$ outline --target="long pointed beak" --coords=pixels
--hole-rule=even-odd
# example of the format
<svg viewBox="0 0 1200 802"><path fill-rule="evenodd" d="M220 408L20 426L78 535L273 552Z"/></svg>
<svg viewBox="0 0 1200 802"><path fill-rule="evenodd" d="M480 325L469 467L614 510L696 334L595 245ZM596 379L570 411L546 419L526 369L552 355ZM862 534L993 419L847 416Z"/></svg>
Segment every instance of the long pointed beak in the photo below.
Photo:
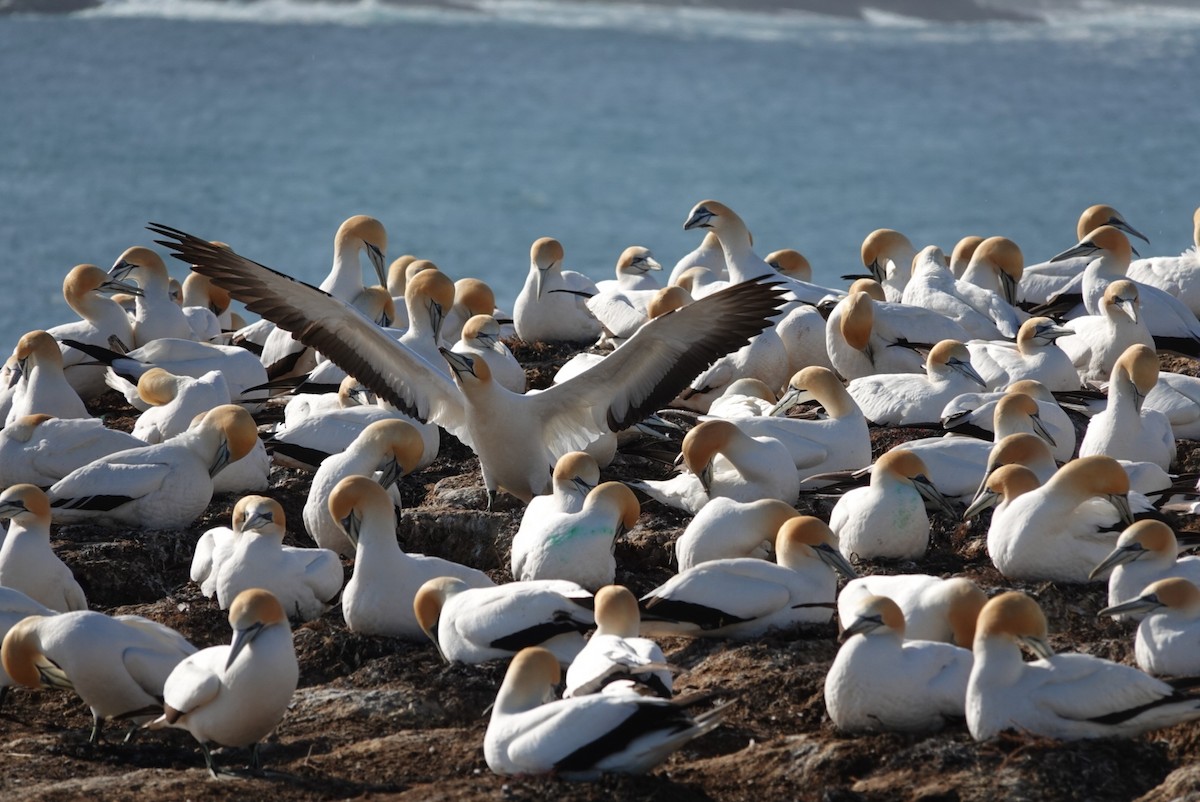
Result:
<svg viewBox="0 0 1200 802"><path fill-rule="evenodd" d="M1108 499L1117 510L1120 515L1122 522L1127 526L1132 525L1135 521L1134 517L1131 510L1129 499L1127 494L1109 494Z"/></svg>
<svg viewBox="0 0 1200 802"><path fill-rule="evenodd" d="M1067 328L1060 326L1047 326L1038 331L1038 337L1052 343L1061 337L1074 335L1076 333Z"/></svg>
<svg viewBox="0 0 1200 802"><path fill-rule="evenodd" d="M867 267L873 279L882 284L886 276L883 265L880 263L879 259L874 259Z"/></svg>
<svg viewBox="0 0 1200 802"><path fill-rule="evenodd" d="M635 263L638 269L644 272L652 270L662 270L662 265L651 257L645 257L640 259Z"/></svg>
<svg viewBox="0 0 1200 802"><path fill-rule="evenodd" d="M437 335L437 339L440 339L441 330L445 317L445 313L440 304L431 301L429 310L431 323L434 331Z"/></svg>
<svg viewBox="0 0 1200 802"><path fill-rule="evenodd" d="M881 617L877 615L875 616L866 616L858 618L842 631L839 640L844 641L856 635L867 633L879 628L883 625Z"/></svg>
<svg viewBox="0 0 1200 802"><path fill-rule="evenodd" d="M711 459L702 469L698 475L698 478L704 490L706 495L711 497L711 486L713 474L713 467Z"/></svg>
<svg viewBox="0 0 1200 802"><path fill-rule="evenodd" d="M1057 262L1080 256L1089 256L1101 250L1089 241L1085 240L1053 257L1048 262Z"/></svg>
<svg viewBox="0 0 1200 802"><path fill-rule="evenodd" d="M395 455L391 455L385 462L382 468L382 473L379 482L382 487L386 489L397 483L404 473L403 469Z"/></svg>
<svg viewBox="0 0 1200 802"><path fill-rule="evenodd" d="M1156 594L1150 594L1101 609L1097 614L1098 616L1109 615L1118 615L1128 613L1138 614L1151 612L1165 606L1159 600Z"/></svg>
<svg viewBox="0 0 1200 802"><path fill-rule="evenodd" d="M706 207L702 206L695 210L693 214L684 222L683 230L690 230L699 227L710 228L709 221L715 216Z"/></svg>
<svg viewBox="0 0 1200 802"><path fill-rule="evenodd" d="M952 520L957 516L954 509L942 494L930 481L927 477L922 475L913 478L913 484L917 491L923 499L933 504Z"/></svg>
<svg viewBox="0 0 1200 802"><path fill-rule="evenodd" d="M217 451L209 470L210 477L214 477L230 463L231 457L229 446L227 441L223 441Z"/></svg>
<svg viewBox="0 0 1200 802"><path fill-rule="evenodd" d="M134 284L121 280L109 278L96 289L103 292L120 292L140 297L144 295L141 288Z"/></svg>
<svg viewBox="0 0 1200 802"><path fill-rule="evenodd" d="M267 524L273 523L273 516L269 513L255 513L244 521L242 525L242 531L254 531Z"/></svg>
<svg viewBox="0 0 1200 802"><path fill-rule="evenodd" d="M970 363L952 358L947 364L953 369L958 371L982 387L987 388L987 383Z"/></svg>
<svg viewBox="0 0 1200 802"><path fill-rule="evenodd" d="M539 266L535 266L536 270L535 277L535 297L538 301L542 298L545 277L545 273L549 268L543 268Z"/></svg>
<svg viewBox="0 0 1200 802"><path fill-rule="evenodd" d="M966 510L963 516L963 520L968 520L978 515L985 510L994 506L1000 503L1002 499L1002 495L991 489L984 487L982 491Z"/></svg>
<svg viewBox="0 0 1200 802"><path fill-rule="evenodd" d="M1017 295L1016 291L1017 285L1017 279L1005 272L1000 272L1000 281L1003 296L1010 306L1016 306L1017 302Z"/></svg>
<svg viewBox="0 0 1200 802"><path fill-rule="evenodd" d="M1117 304L1125 313L1135 325L1138 321L1138 314L1137 309L1133 301L1129 299L1123 299Z"/></svg>
<svg viewBox="0 0 1200 802"><path fill-rule="evenodd" d="M1054 656L1055 652L1043 638L1032 636L1019 637L1020 642L1029 648L1039 657L1047 660Z"/></svg>
<svg viewBox="0 0 1200 802"><path fill-rule="evenodd" d="M239 653L255 639L261 632L263 628L263 624L257 623L247 628L235 630L233 642L230 651L225 667L227 669L232 665Z"/></svg>
<svg viewBox="0 0 1200 802"><path fill-rule="evenodd" d="M803 400L802 396L805 391L789 386L785 393L769 411L769 416L784 416L790 409L798 404Z"/></svg>
<svg viewBox="0 0 1200 802"><path fill-rule="evenodd" d="M1145 554L1146 550L1138 544L1116 548L1111 552L1098 564L1092 569L1088 576L1088 580L1093 580L1102 575L1107 571L1119 565L1135 561Z"/></svg>
<svg viewBox="0 0 1200 802"><path fill-rule="evenodd" d="M847 580L857 578L857 573L849 561L835 548L829 544L823 543L813 547L820 560Z"/></svg>
<svg viewBox="0 0 1200 802"><path fill-rule="evenodd" d="M1035 432L1053 448L1057 448L1057 443L1046 427L1045 423L1039 414L1035 414L1031 416L1031 422Z"/></svg>
<svg viewBox="0 0 1200 802"><path fill-rule="evenodd" d="M385 260L384 255L381 249L371 243L365 243L368 257L375 271L381 286L387 287Z"/></svg>
<svg viewBox="0 0 1200 802"><path fill-rule="evenodd" d="M475 375L473 368L474 363L472 359L456 352L450 350L443 347L439 347L439 351L457 377L466 374Z"/></svg>
<svg viewBox="0 0 1200 802"><path fill-rule="evenodd" d="M1142 240L1150 245L1150 240L1146 236L1126 222L1122 220L1110 219L1108 224Z"/></svg>
<svg viewBox="0 0 1200 802"><path fill-rule="evenodd" d="M137 266L132 263L123 260L115 263L108 273L110 281L123 281Z"/></svg>
<svg viewBox="0 0 1200 802"><path fill-rule="evenodd" d="M347 515L338 522L348 538L352 541L353 545L357 548L360 540L361 526L362 520L356 511L352 509Z"/></svg>

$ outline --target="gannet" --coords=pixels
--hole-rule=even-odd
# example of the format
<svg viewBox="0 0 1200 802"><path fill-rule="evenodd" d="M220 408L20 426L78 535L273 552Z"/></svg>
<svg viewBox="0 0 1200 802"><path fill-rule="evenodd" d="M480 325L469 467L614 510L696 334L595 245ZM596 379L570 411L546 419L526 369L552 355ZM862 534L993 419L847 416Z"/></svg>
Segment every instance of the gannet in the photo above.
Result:
<svg viewBox="0 0 1200 802"><path fill-rule="evenodd" d="M1036 736L1064 739L1126 736L1200 717L1200 699L1185 696L1167 684L1133 668L1085 654L1054 654L1047 642L1047 618L1033 598L1012 590L990 600L980 614L974 646L974 663L967 689L966 708L968 727L975 740L987 740L1010 728ZM1028 645L1041 659L1031 663L1023 662L1019 645Z"/></svg>
<svg viewBox="0 0 1200 802"><path fill-rule="evenodd" d="M640 599L643 612L642 633L652 635L680 634L689 636L753 638L770 630L805 623L826 623L832 619L837 588L837 572L850 579L856 574L839 552L837 538L826 524L810 516L799 516L783 522L774 541L778 564L755 558L720 559L704 562L678 574Z"/></svg>
<svg viewBox="0 0 1200 802"><path fill-rule="evenodd" d="M373 477L380 471L379 483L385 491L390 488L402 477L413 471L420 462L424 446L420 433L412 425L400 420L390 419L377 421L366 426L344 451L332 454L320 464L313 478L303 510L304 527L318 545L344 556L354 556L355 546L329 510L329 497L335 487L345 478L351 476Z"/></svg>
<svg viewBox="0 0 1200 802"><path fill-rule="evenodd" d="M20 483L27 483L42 487L48 487L74 470L104 456L127 449L141 447L144 443L127 433L107 428L99 418L59 419L43 414L21 417L0 430L0 488Z"/></svg>
<svg viewBox="0 0 1200 802"><path fill-rule="evenodd" d="M500 339L500 325L492 315L477 315L467 320L462 329L461 339L451 348L454 352L483 359L488 365L494 380L507 389L515 393L524 393L527 385L526 374L509 349Z"/></svg>
<svg viewBox="0 0 1200 802"><path fill-rule="evenodd" d="M712 498L720 496L740 501L751 501L763 498L774 498L793 504L799 495L800 477L788 449L772 437L754 437L743 432L731 421L714 419L700 423L686 434L682 447L682 460L686 471L666 480L646 480L631 482L630 486L643 492L661 503L695 514Z"/></svg>
<svg viewBox="0 0 1200 802"><path fill-rule="evenodd" d="M403 552L396 541L396 515L388 494L376 483L365 477L350 475L337 484L327 501L330 512L357 547L353 575L342 592L342 611L348 629L357 633L422 641L426 637L413 607L417 591L428 581L441 577L455 578L469 588L495 587L495 583L482 571L441 558Z"/></svg>
<svg viewBox="0 0 1200 802"><path fill-rule="evenodd" d="M1048 390L1038 382L1031 380L1022 380L1011 385L1002 392L961 394L950 401L943 409L940 417L943 427L949 431L994 440L996 411L1000 399L1010 393L1021 393L1032 398L1037 406L1036 420L1039 427L1046 430L1038 435L1053 441L1052 451L1056 459L1066 462L1075 455L1076 436L1073 422Z"/></svg>
<svg viewBox="0 0 1200 802"><path fill-rule="evenodd" d="M54 616L55 611L39 603L20 591L12 588L0 586L0 643L10 629L20 621L30 616ZM21 684L10 678L0 662L0 707L8 697L10 687Z"/></svg>
<svg viewBox="0 0 1200 802"><path fill-rule="evenodd" d="M481 280L469 277L454 281L454 299L452 305L444 313L440 334L445 343L453 344L459 340L462 335L463 328L469 319L479 315L492 316L497 311L495 295L491 287Z"/></svg>
<svg viewBox="0 0 1200 802"><path fill-rule="evenodd" d="M1166 415L1171 426L1174 437L1178 439L1200 439L1200 378L1160 370L1157 382L1143 401L1143 408L1157 410Z"/></svg>
<svg viewBox="0 0 1200 802"><path fill-rule="evenodd" d="M473 664L509 656L528 646L541 646L551 651L560 664L568 666L584 646L583 632L593 628L592 595L575 583L559 580L515 582L493 587L473 588L457 577L439 577L427 581L418 589L413 601L414 613L420 627L434 643L445 661Z"/></svg>
<svg viewBox="0 0 1200 802"><path fill-rule="evenodd" d="M232 403L229 388L224 376L218 371L212 371L199 378L172 375L159 367L142 374L137 383L139 397L152 407L140 415L131 434L149 444L159 443L186 430L194 418L217 406Z"/></svg>
<svg viewBox="0 0 1200 802"><path fill-rule="evenodd" d="M182 283L182 307L196 331L197 323L191 316L199 314L191 310L203 310L211 314L216 322L218 335L232 332L241 327L233 325L233 313L231 309L231 297L226 290L216 286L206 277L191 271ZM215 243L227 247L224 243Z"/></svg>
<svg viewBox="0 0 1200 802"><path fill-rule="evenodd" d="M674 405L704 413L708 412L712 400L720 396L729 384L741 378L757 378L770 387L781 387L789 377L790 359L787 350L779 336L771 327L752 338L745 346L719 358L695 377L676 399Z"/></svg>
<svg viewBox="0 0 1200 802"><path fill-rule="evenodd" d="M1080 295L1082 283L1082 274L1092 257L1080 256L1057 261L1053 260L1026 267L1018 287L1018 299L1025 305L1045 304L1056 296ZM1082 240L1091 232L1105 225L1113 226L1132 236L1138 237L1148 242L1147 238L1127 223L1117 210L1107 205L1093 205L1084 210L1077 221L1075 242Z"/></svg>
<svg viewBox="0 0 1200 802"><path fill-rule="evenodd" d="M972 515L1004 498L1005 506L995 509L987 537L988 552L999 571L1009 579L1088 582L1090 571L1112 551L1116 537L1111 527L1119 521L1132 524L1129 502L1129 477L1116 460L1103 456L1081 457L1064 466L1044 485L1037 486L1037 480L1027 468L1015 465L1003 466L990 475L984 492L967 512Z"/></svg>
<svg viewBox="0 0 1200 802"><path fill-rule="evenodd" d="M282 604L268 591L255 587L240 593L230 606L229 621L234 636L230 645L209 647L186 658L170 674L163 688L163 715L145 725L153 730L171 726L189 731L200 744L209 771L216 778L218 772L209 747L209 743L230 747L252 747L252 768L261 769L258 745L281 721L298 683L299 669L290 628Z"/></svg>
<svg viewBox="0 0 1200 802"><path fill-rule="evenodd" d="M839 375L848 380L867 377L882 373L924 373L925 359L918 349L946 339L965 341L971 338L962 326L938 313L924 308L896 303L886 303L871 294L879 292L879 285L861 279L853 284L847 297L838 301L826 323L826 342L829 360Z"/></svg>
<svg viewBox="0 0 1200 802"><path fill-rule="evenodd" d="M112 280L104 270L92 264L80 264L69 271L63 282L62 292L68 306L79 316L80 320L62 324L47 329L47 333L59 341L70 339L109 348L113 336L126 348L132 347L133 337L129 316L116 302L101 293L110 291L127 292L140 292L135 286ZM61 344L65 376L78 395L85 400L90 400L106 390L103 366L86 364L87 354Z"/></svg>
<svg viewBox="0 0 1200 802"><path fill-rule="evenodd" d="M904 289L903 304L918 306L941 313L959 324L975 339L1015 338L1020 324L1014 308L1000 295L954 278L947 267L943 252L935 246L927 246L914 257L912 263L912 276ZM974 258L980 258L978 250Z"/></svg>
<svg viewBox="0 0 1200 802"><path fill-rule="evenodd" d="M562 453L581 448L604 432L621 430L674 396L703 364L739 346L761 330L777 305L777 289L768 283L748 282L654 319L626 344L585 373L534 396L512 394L492 382L485 362L442 350L455 375L454 383L347 307L312 288L182 232L156 226L157 233L173 236L183 257L255 311L298 331L328 356L386 400L444 426L476 451L490 499L502 487L524 501L549 488L551 467Z"/></svg>
<svg viewBox="0 0 1200 802"><path fill-rule="evenodd" d="M975 235L969 235L961 238L952 250L948 267L956 279L962 279L965 272L975 251L985 238Z"/></svg>
<svg viewBox="0 0 1200 802"><path fill-rule="evenodd" d="M1193 241L1195 245L1174 257L1153 257L1132 261L1127 271L1128 277L1135 281L1162 289L1183 302L1195 314L1200 316L1200 282L1197 275L1200 271L1200 206L1193 213Z"/></svg>
<svg viewBox="0 0 1200 802"><path fill-rule="evenodd" d="M24 416L35 414L47 414L59 418L86 418L90 416L81 399L65 378L63 371L63 358L57 342L47 332L38 330L30 332L22 336L13 352L20 372L20 378L16 384L11 405L5 421L7 425Z"/></svg>
<svg viewBox="0 0 1200 802"><path fill-rule="evenodd" d="M286 531L286 516L278 502L264 496L254 496L243 509L244 519L233 545L225 559L216 565L216 596L221 609L228 609L239 595L252 588L262 588L273 594L289 616L301 622L317 619L333 604L342 588L343 572L336 554L328 549L283 547L283 541Z"/></svg>
<svg viewBox="0 0 1200 802"><path fill-rule="evenodd" d="M707 229L716 234L722 249L729 282L735 284L753 279L773 276L781 280L793 299L806 303L816 303L830 295L839 296L839 291L784 276L777 271L754 252L752 238L743 220L730 207L714 200L704 200L694 206L689 213L683 226L684 230Z"/></svg>
<svg viewBox="0 0 1200 802"><path fill-rule="evenodd" d="M871 454L870 438L866 421L858 406L832 371L820 366L812 366L795 373L789 381L785 394L775 405L770 416L739 418L733 424L744 433L756 438L765 437L774 438L787 448L802 480L801 488L805 487L803 480L815 474L858 468L869 463ZM814 420L791 419L782 416L792 405L813 399L824 409L824 415Z"/></svg>
<svg viewBox="0 0 1200 802"><path fill-rule="evenodd" d="M163 443L119 452L99 459L72 472L54 484L48 492L55 519L61 521L93 521L107 525L121 525L159 529L183 529L203 512L212 497L212 477L228 464L249 453L257 439L257 430L249 413L236 405L225 405L208 412L199 425Z"/></svg>
<svg viewBox="0 0 1200 802"><path fill-rule="evenodd" d="M63 612L88 609L86 597L71 571L53 551L50 544L50 505L43 490L29 484L18 484L7 488L0 495L0 518L10 519L7 533L0 542L0 585L18 590L54 611Z"/></svg>
<svg viewBox="0 0 1200 802"><path fill-rule="evenodd" d="M652 640L639 637L640 613L636 597L625 586L609 585L598 589L595 598L595 618L597 627L584 648L569 666L566 674L563 698L586 695L599 692L612 683L624 680L631 680L657 696L669 699L672 695L673 681L661 648Z"/></svg>
<svg viewBox="0 0 1200 802"><path fill-rule="evenodd" d="M394 260L388 267L385 285L394 302L396 309L397 315L392 324L405 329L408 325L407 313L404 303L404 292L407 280L407 268L418 260L413 254L404 254Z"/></svg>
<svg viewBox="0 0 1200 802"><path fill-rule="evenodd" d="M871 275L883 288L886 301L899 304L911 275L911 269L916 250L906 236L892 229L878 229L868 234L861 245L860 252L862 264L870 271Z"/></svg>
<svg viewBox="0 0 1200 802"><path fill-rule="evenodd" d="M811 283L812 269L809 260L801 253L792 248L778 250L768 254L764 261L782 275L795 279Z"/></svg>
<svg viewBox="0 0 1200 802"><path fill-rule="evenodd" d="M1097 314L1078 317L1066 322L1063 326L1072 333L1061 337L1057 344L1071 360L1080 376L1085 381L1104 381L1108 379L1117 360L1131 345L1139 344L1153 348L1154 341L1147 328L1145 318L1139 315L1140 303L1137 285L1130 281L1122 279L1109 284L1100 300Z"/></svg>
<svg viewBox="0 0 1200 802"><path fill-rule="evenodd" d="M382 223L372 217L357 215L344 220L335 234L333 263L330 272L319 286L320 290L346 303L352 303L364 288L360 255L365 250L381 285L387 283L383 270L388 234ZM268 378L273 380L309 372L315 365L315 356L308 344L298 341L287 330L273 330L265 341L260 362L265 367ZM197 270L203 275L213 276Z"/></svg>
<svg viewBox="0 0 1200 802"><path fill-rule="evenodd" d="M662 267L654 258L649 248L635 245L624 249L617 260L614 270L616 278L595 281L597 292L601 293L618 288L625 290L656 290L661 288L661 282L649 271L661 271Z"/></svg>
<svg viewBox="0 0 1200 802"><path fill-rule="evenodd" d="M844 641L825 678L824 695L827 711L835 726L845 732L880 731L921 732L940 730L950 719L962 719L973 656L970 650L946 643L905 638L905 617L898 605L888 597L869 594L858 599L843 635Z"/></svg>
<svg viewBox="0 0 1200 802"><path fill-rule="evenodd" d="M136 349L162 338L192 339L192 328L179 305L172 300L169 294L170 277L162 259L156 252L144 247L136 246L128 249L118 258L109 272L110 279L119 282L130 280L136 282L141 291L135 295L135 309L131 323L133 340L128 345Z"/></svg>
<svg viewBox="0 0 1200 802"><path fill-rule="evenodd" d="M908 574L892 575L877 574L852 579L837 596L838 616L843 628L849 628L863 599L870 596L886 596L898 605L903 614L905 622L904 637L908 639L952 643L965 649L973 643L977 616L988 597L972 580L961 577L941 578L924 574Z"/></svg>
<svg viewBox="0 0 1200 802"><path fill-rule="evenodd" d="M1036 435L1022 432L1017 432L996 440L989 452L982 479L971 501L978 499L985 491L988 477L1002 466L1013 464L1020 465L1030 470L1035 476L1039 486L1045 484L1057 472L1058 466L1045 440Z"/></svg>
<svg viewBox="0 0 1200 802"><path fill-rule="evenodd" d="M54 687L74 690L92 712L94 721L90 741L98 743L104 720L121 719L142 723L162 711L163 686L175 665L197 651L183 636L168 627L138 616L110 617L94 611L74 611L51 616L30 616L15 624L7 633L0 648L0 657L5 671L15 683L31 688Z"/></svg>
<svg viewBox="0 0 1200 802"><path fill-rule="evenodd" d="M636 525L640 512L640 506L631 489L618 482L606 482L589 491L580 512L539 515L535 517L526 514L512 542L511 566L513 577L523 581L549 579L567 580L593 591L614 581L616 566L613 551L616 538Z"/></svg>
<svg viewBox="0 0 1200 802"><path fill-rule="evenodd" d="M531 648L520 651L510 664L495 701L484 740L484 756L493 773L524 775L552 773L570 779L595 779L605 772L632 774L647 772L689 741L716 728L724 717L725 705L692 717L687 711L688 703L644 697L631 692L597 694L546 702L562 675L555 656L544 649Z"/></svg>
<svg viewBox="0 0 1200 802"><path fill-rule="evenodd" d="M680 258L672 269L667 284L676 285L680 276L688 270L694 268L705 268L715 275L721 275L726 274L725 258L721 243L714 231L708 230L699 245L692 251Z"/></svg>
<svg viewBox="0 0 1200 802"><path fill-rule="evenodd" d="M595 295L596 285L583 274L562 269L564 253L561 243L553 238L542 237L531 245L529 271L523 287L515 301L513 315L517 336L526 341L560 341L583 342L594 340L600 333L600 326L587 310L582 297L576 293Z"/></svg>
<svg viewBox="0 0 1200 802"><path fill-rule="evenodd" d="M253 495L242 496L235 504L231 514L231 527L219 526L208 529L200 536L195 547L189 571L190 579L199 585L202 593L207 598L214 598L216 594L216 583L219 567L230 555L245 521L248 507L260 497Z"/></svg>
<svg viewBox="0 0 1200 802"><path fill-rule="evenodd" d="M1007 237L993 236L978 244L973 251L968 265L958 279L999 295L1011 306L1015 306L1017 302L1017 286L1022 276L1024 267L1024 257L1018 245Z"/></svg>
<svg viewBox="0 0 1200 802"><path fill-rule="evenodd" d="M912 374L880 374L853 380L848 384L847 389L868 421L883 425L901 426L937 421L944 406L957 395L985 385L984 381L970 364L970 355L965 345L953 340L942 340L930 350L926 360L926 372L924 376Z"/></svg>
<svg viewBox="0 0 1200 802"><path fill-rule="evenodd" d="M719 396L713 399L709 407L709 416L726 419L735 419L770 415L778 400L776 393L758 378L741 378L726 386Z"/></svg>
<svg viewBox="0 0 1200 802"><path fill-rule="evenodd" d="M1033 317L1022 323L1017 335L1015 348L1003 341L987 340L971 340L966 343L971 359L971 364L985 381L989 390L998 390L1020 380L1036 380L1052 392L1080 389L1081 379L1071 359L1054 341L1069 334L1070 330L1045 317Z"/></svg>
<svg viewBox="0 0 1200 802"><path fill-rule="evenodd" d="M585 452L577 451L565 454L558 459L552 473L552 491L548 494L536 496L527 505L524 516L535 516L535 519L554 513L571 513L581 511L585 499L589 492L599 484L600 471L595 459Z"/></svg>
<svg viewBox="0 0 1200 802"><path fill-rule="evenodd" d="M1136 522L1121 532L1112 551L1091 570L1089 580L1101 577L1108 571L1108 605L1114 606L1130 600L1141 594L1144 588L1156 581L1174 577L1181 577L1194 583L1200 581L1200 557L1192 556L1178 557L1179 547L1174 531L1162 521L1150 519ZM1119 620L1141 620L1145 611L1134 610L1113 614Z"/></svg>
<svg viewBox="0 0 1200 802"><path fill-rule="evenodd" d="M797 509L782 501L771 499L743 502L718 497L711 500L689 521L684 531L676 540L674 550L678 570L682 573L702 563L718 559L751 557L765 559L770 555L779 529L786 521L799 515Z"/></svg>
<svg viewBox="0 0 1200 802"><path fill-rule="evenodd" d="M797 303L792 306L775 325L775 331L782 343L787 354L789 371L793 373L806 367L815 365L832 369L832 363L829 356L826 331L827 323L822 310L816 307Z"/></svg>
<svg viewBox="0 0 1200 802"><path fill-rule="evenodd" d="M1138 667L1149 674L1176 677L1194 677L1200 674L1200 590L1192 581L1179 577L1157 580L1144 588L1139 595L1125 602L1102 609L1098 614L1119 616L1123 613L1136 613L1142 616L1135 639L1135 656Z"/></svg>
<svg viewBox="0 0 1200 802"><path fill-rule="evenodd" d="M830 529L836 534L839 550L848 559L858 558L863 560L882 558L915 559L924 555L928 546L930 527L925 508L926 499L949 511L949 505L927 477L924 463L914 453L897 448L881 456L872 466L870 486L852 490L841 496L830 513Z"/></svg>
<svg viewBox="0 0 1200 802"><path fill-rule="evenodd" d="M1153 349L1143 345L1133 345L1123 353L1114 366L1108 388L1108 402L1105 410L1091 417L1079 448L1080 456L1103 454L1118 459L1153 462L1166 471L1175 459L1176 446L1171 424L1164 413L1144 407L1143 400L1158 381L1159 367L1158 357Z"/></svg>
<svg viewBox="0 0 1200 802"><path fill-rule="evenodd" d="M442 345L441 332L444 316L454 306L455 286L451 279L437 268L423 270L405 284L405 302L409 318L409 328L398 338L400 343L425 360L428 364L436 367L449 377L449 371L443 368L444 364L437 356Z"/></svg>
<svg viewBox="0 0 1200 802"><path fill-rule="evenodd" d="M1081 255L1093 259L1084 270L1082 288L1083 302L1088 314L1094 315L1100 312L1099 304L1107 288L1112 282L1125 279L1133 250L1125 233L1112 226L1104 226L1094 231L1076 245L1053 258L1058 259ZM1138 284L1139 300L1147 329L1153 338L1157 349L1195 356L1200 352L1200 322L1188 307L1169 293L1149 285Z"/></svg>

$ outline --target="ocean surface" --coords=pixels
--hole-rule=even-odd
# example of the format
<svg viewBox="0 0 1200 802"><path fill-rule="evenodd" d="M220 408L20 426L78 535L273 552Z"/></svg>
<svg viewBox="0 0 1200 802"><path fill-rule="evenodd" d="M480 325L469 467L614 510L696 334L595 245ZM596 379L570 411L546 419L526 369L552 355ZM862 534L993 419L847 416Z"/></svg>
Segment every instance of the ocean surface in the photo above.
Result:
<svg viewBox="0 0 1200 802"><path fill-rule="evenodd" d="M1075 219L1092 202L1112 203L1153 240L1142 255L1177 253L1191 244L1191 215L1200 201L1200 12L1165 8L1096 6L1047 16L1046 23L931 24L877 12L864 21L840 21L796 13L776 15L577 3L498 0L471 11L399 8L365 0L347 3L112 0L102 8L67 16L0 16L0 352L7 353L21 333L73 319L60 294L61 278L77 262L109 266L126 246L150 243L147 220L228 242L245 255L315 283L329 270L334 231L349 214L371 213L389 227L389 259L407 252L431 259L455 278L473 274L490 282L508 309L527 272L529 243L548 234L564 242L567 266L604 279L626 245L645 244L668 267L701 239L680 227L693 204L709 196L727 203L747 220L760 253L791 246L808 255L820 280L842 286L838 274L859 270L858 245L874 227L897 227L917 243L951 248L962 234L1009 235L1035 263L1073 244Z"/></svg>

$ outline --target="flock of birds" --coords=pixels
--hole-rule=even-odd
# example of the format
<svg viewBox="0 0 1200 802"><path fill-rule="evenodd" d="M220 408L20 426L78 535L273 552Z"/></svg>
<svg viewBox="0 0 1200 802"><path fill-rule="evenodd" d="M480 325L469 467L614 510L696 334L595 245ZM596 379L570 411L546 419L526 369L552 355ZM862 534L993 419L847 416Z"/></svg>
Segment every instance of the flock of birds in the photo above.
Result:
<svg viewBox="0 0 1200 802"><path fill-rule="evenodd" d="M386 266L387 234L380 221L356 215L337 230L332 271L317 289L247 259L227 246L157 224L150 227L192 271L176 289L157 251L130 247L108 271L82 264L66 276L63 295L80 320L23 335L0 375L0 517L10 520L0 548L0 684L73 690L93 712L95 740L108 720L189 730L217 775L210 747L255 747L283 719L299 678L289 623L316 619L338 603L350 631L433 643L446 662L512 659L491 711L483 753L497 774L642 772L719 724L733 702L703 692L677 696L657 635L753 639L772 629L840 620L844 642L824 683L828 715L840 730L930 731L961 718L979 741L1011 728L1062 739L1128 735L1200 716L1200 565L1162 512L1193 513L1195 478L1171 474L1176 439L1200 437L1200 379L1160 371L1160 350L1200 358L1200 209L1194 216L1197 249L1172 258L1135 259L1129 236L1146 239L1109 206L1091 206L1079 219L1076 244L1043 264L1029 265L1007 237L964 237L949 257L889 229L872 232L862 245L863 274L844 291L814 284L804 257L790 249L759 258L745 223L724 204L701 201L683 226L706 234L666 277L646 247L626 248L607 282L563 269L563 245L547 237L533 243L528 277L509 315L478 279L452 280L431 263L407 255ZM51 548L51 526L69 521L166 530L187 528L221 491L240 494L230 526L211 529L197 542L190 577L229 614L232 644L199 650L171 628L142 617L91 612L81 587ZM1108 580L1108 615L1137 622L1136 668L1081 654L1054 654L1039 604L1023 592L987 593L968 578L878 573L860 577L856 569L921 558L930 546L930 516L972 517L993 506L986 550L1004 578L1072 583ZM432 464L442 428L477 454L489 508L501 490L528 504L512 543L512 582L500 584L476 568L399 549L396 480ZM693 516L674 545L678 574L639 599L615 582L614 540L640 520L639 494ZM525 373L501 338L598 344L566 363L547 390L526 392ZM268 495L272 462L313 471L302 524L317 548L285 547L285 510ZM600 483L618 450L683 440L671 479ZM107 428L85 406L113 388L141 412L131 434ZM946 435L902 443L871 463L871 425L947 428ZM796 510L803 493L837 499L827 522ZM282 421L264 440L252 415L287 398ZM654 414L668 405L699 413L687 430ZM1064 407L1089 416L1081 441ZM247 325L230 307L233 298L262 319ZM380 283L363 284L363 254ZM342 558L353 560L353 577L343 586Z"/></svg>

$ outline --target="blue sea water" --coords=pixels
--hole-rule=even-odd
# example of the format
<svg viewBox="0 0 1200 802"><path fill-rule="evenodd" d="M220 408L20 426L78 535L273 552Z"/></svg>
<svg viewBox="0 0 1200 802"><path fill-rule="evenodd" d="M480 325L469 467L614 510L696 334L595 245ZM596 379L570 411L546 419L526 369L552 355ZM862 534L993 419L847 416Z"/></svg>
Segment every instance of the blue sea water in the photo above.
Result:
<svg viewBox="0 0 1200 802"><path fill-rule="evenodd" d="M230 244L252 258L316 283L326 274L337 224L353 213L372 213L389 227L389 258L408 252L433 260L455 278L473 274L491 282L509 308L528 268L528 244L546 234L564 242L568 266L605 279L624 246L642 243L668 266L700 240L680 226L693 203L712 196L738 210L752 228L760 253L791 246L808 255L822 281L859 269L858 244L871 229L888 226L948 249L965 233L1010 235L1034 263L1072 244L1078 212L1094 202L1111 202L1154 241L1142 254L1177 253L1190 245L1192 212L1200 202L1195 164L1200 137L1200 16L1182 11L1140 9L1053 17L1044 24L935 25L877 14L868 22L834 21L817 17L497 0L477 12L392 8L373 3L238 2L116 0L98 11L72 15L0 17L0 251L0 353L23 332L72 318L59 294L62 276L77 262L109 266L125 247L151 241L144 223L155 220Z"/></svg>

